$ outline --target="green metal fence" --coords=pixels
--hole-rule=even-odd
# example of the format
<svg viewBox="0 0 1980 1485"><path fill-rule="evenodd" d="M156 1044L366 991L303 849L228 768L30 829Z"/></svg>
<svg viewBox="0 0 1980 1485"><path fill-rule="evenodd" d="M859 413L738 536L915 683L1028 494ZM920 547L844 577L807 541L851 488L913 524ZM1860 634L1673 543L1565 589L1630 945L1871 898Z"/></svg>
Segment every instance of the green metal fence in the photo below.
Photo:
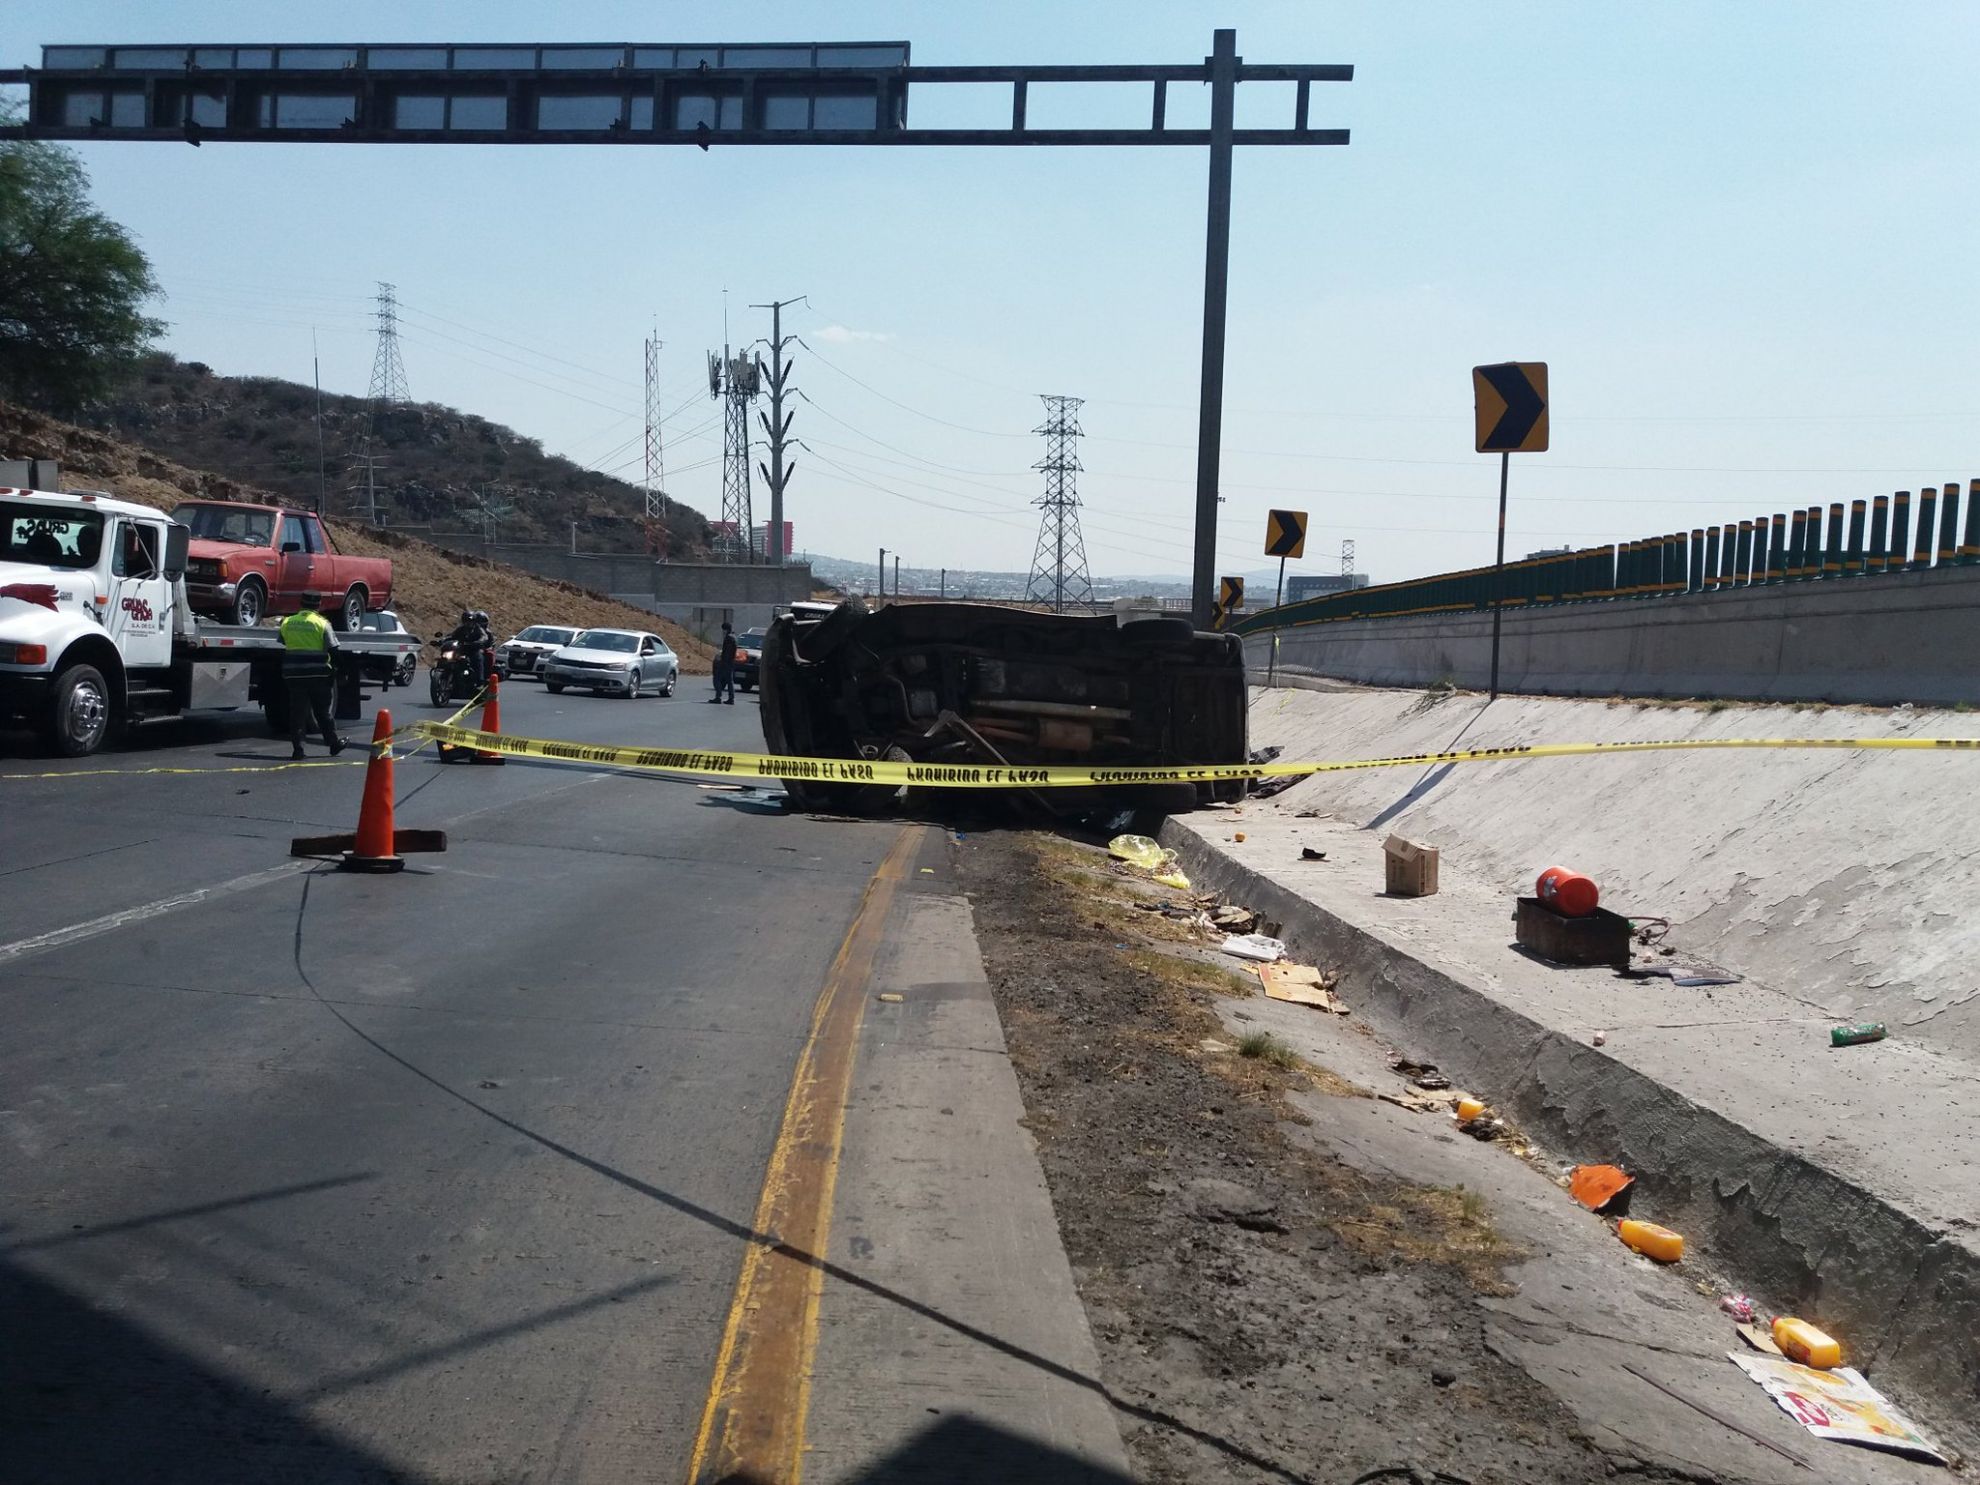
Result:
<svg viewBox="0 0 1980 1485"><path fill-rule="evenodd" d="M1681 532L1507 562L1501 591L1489 566L1322 595L1238 618L1225 627L1240 634L1335 621L1478 611L1505 608L1649 597L1674 597L1741 587L1845 579L1867 575L1980 564L1980 478L1969 481L1962 533L1959 484L1924 485L1918 493L1916 542L1907 555L1912 492L1826 507L1820 505Z"/></svg>

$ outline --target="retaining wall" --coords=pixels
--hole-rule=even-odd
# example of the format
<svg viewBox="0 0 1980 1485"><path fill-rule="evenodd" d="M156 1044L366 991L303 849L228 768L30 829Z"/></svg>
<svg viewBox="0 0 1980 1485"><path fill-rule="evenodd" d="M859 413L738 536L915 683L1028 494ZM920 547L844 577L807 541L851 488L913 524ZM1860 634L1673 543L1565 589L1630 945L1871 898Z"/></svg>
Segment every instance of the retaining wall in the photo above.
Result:
<svg viewBox="0 0 1980 1485"><path fill-rule="evenodd" d="M549 545L487 543L471 535L421 532L421 538L445 549L500 561L549 578L569 582L598 593L651 608L654 604L715 606L778 605L811 598L814 577L808 564L796 563L779 567L739 564L655 562L642 555L574 553Z"/></svg>
<svg viewBox="0 0 1980 1485"><path fill-rule="evenodd" d="M1596 696L1694 697L1880 704L1950 704L1980 700L1980 566L1947 568L1808 585L1759 586L1662 598L1602 600L1504 612L1499 685L1512 693ZM1492 615L1479 612L1324 622L1247 635L1247 659L1256 678L1279 672L1388 686L1419 687L1446 683L1483 690L1490 682Z"/></svg>

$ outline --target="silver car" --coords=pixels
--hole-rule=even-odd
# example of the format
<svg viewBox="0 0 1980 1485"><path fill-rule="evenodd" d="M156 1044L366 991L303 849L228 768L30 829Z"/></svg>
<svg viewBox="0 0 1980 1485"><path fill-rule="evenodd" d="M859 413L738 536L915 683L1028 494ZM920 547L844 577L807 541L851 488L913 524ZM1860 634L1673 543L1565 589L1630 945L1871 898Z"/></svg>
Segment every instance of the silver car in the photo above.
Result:
<svg viewBox="0 0 1980 1485"><path fill-rule="evenodd" d="M495 649L495 664L504 679L538 674L543 661L557 650L571 643L582 631L577 626L531 625Z"/></svg>
<svg viewBox="0 0 1980 1485"><path fill-rule="evenodd" d="M612 629L592 629L581 632L567 645L556 650L540 666L546 689L555 695L568 687L586 688L597 694L613 692L634 700L647 690L671 697L677 685L679 665L677 656L660 636L649 632Z"/></svg>

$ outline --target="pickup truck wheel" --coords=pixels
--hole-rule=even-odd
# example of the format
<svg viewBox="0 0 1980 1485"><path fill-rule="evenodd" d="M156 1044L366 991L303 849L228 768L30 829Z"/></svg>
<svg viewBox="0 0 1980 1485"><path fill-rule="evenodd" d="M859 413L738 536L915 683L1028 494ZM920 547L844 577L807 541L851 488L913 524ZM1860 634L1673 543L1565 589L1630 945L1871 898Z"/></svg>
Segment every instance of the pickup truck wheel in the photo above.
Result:
<svg viewBox="0 0 1980 1485"><path fill-rule="evenodd" d="M345 594L340 611L338 628L344 632L355 632L361 628L366 606L365 592L355 585Z"/></svg>
<svg viewBox="0 0 1980 1485"><path fill-rule="evenodd" d="M258 580L248 579L240 584L235 597L230 617L233 624L243 627L256 627L266 611L266 591Z"/></svg>
<svg viewBox="0 0 1980 1485"><path fill-rule="evenodd" d="M556 695L560 694L565 690L565 684L561 682L545 681L546 690L551 694Z"/></svg>
<svg viewBox="0 0 1980 1485"><path fill-rule="evenodd" d="M44 733L54 750L66 757L83 757L97 752L111 732L112 720L110 690L101 672L92 666L80 663L69 666L57 677L49 701Z"/></svg>

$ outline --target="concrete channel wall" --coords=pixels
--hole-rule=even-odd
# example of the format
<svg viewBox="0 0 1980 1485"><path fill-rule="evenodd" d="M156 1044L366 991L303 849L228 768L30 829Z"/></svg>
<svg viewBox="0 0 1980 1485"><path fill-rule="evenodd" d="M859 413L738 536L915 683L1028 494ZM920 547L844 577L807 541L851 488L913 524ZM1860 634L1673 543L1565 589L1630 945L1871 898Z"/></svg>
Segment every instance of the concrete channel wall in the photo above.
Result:
<svg viewBox="0 0 1980 1485"><path fill-rule="evenodd" d="M753 606L772 607L811 597L814 579L809 564L795 563L779 567L739 564L655 562L641 555L573 553L551 545L487 543L471 535L420 532L421 538L450 551L494 560L673 616L671 606L715 608Z"/></svg>
<svg viewBox="0 0 1980 1485"><path fill-rule="evenodd" d="M1950 704L1980 700L1980 569L1975 566L1783 586L1761 586L1657 598L1601 600L1508 611L1503 616L1500 684L1506 692L1541 695L1686 697L1880 704ZM1271 671L1384 686L1486 688L1490 679L1491 615L1483 612L1333 621L1247 636L1248 665L1259 678Z"/></svg>

